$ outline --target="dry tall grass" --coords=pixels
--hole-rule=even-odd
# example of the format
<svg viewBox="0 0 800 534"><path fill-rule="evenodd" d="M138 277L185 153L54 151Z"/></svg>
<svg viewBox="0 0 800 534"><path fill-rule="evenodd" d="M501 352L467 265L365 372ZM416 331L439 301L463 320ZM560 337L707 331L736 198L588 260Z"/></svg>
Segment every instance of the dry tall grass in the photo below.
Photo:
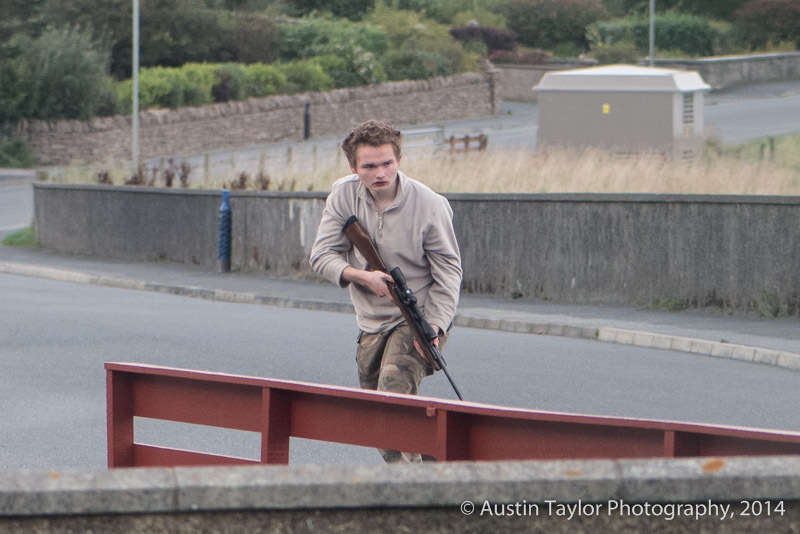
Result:
<svg viewBox="0 0 800 534"><path fill-rule="evenodd" d="M704 158L693 163L666 160L659 156L617 157L600 150L531 152L491 150L487 152L455 155L442 151L437 153L410 151L401 162L401 170L439 192L512 193L555 193L559 192L784 195L800 195L800 135L776 140L773 158L763 142L724 151L708 149ZM332 150L326 157L298 158L285 162L251 162L248 168L244 162L210 176L199 167L192 172L190 187L206 189L235 188L244 173L248 189L264 188L264 180L259 185L258 176L268 176L269 190L329 191L333 181L350 172L345 159ZM69 183L96 183L99 172L109 171L112 183L119 185L131 174L122 167L106 162L106 164L68 167L57 181Z"/></svg>
<svg viewBox="0 0 800 534"><path fill-rule="evenodd" d="M800 170L782 166L773 161L753 161L730 157L716 157L689 164L653 156L643 156L623 159L600 151L578 152L563 151L534 154L519 152L498 152L455 158L444 156L431 161L422 160L403 162L403 171L441 192L519 192L542 193L567 192L618 193L725 194L770 195L800 195Z"/></svg>

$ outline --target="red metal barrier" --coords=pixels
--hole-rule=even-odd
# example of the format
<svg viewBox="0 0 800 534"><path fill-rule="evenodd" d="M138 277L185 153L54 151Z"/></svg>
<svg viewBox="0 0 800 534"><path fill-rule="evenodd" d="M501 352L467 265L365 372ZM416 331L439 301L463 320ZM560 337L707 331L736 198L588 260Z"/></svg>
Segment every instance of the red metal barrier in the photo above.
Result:
<svg viewBox="0 0 800 534"><path fill-rule="evenodd" d="M375 392L349 388L132 364L107 363L108 463L110 467L174 466L179 465L288 464L290 437L294 437L428 454L442 461L548 459L595 459L800 454L800 433L536 411ZM143 417L261 433L261 461L257 461L143 445L134 442L133 417Z"/></svg>

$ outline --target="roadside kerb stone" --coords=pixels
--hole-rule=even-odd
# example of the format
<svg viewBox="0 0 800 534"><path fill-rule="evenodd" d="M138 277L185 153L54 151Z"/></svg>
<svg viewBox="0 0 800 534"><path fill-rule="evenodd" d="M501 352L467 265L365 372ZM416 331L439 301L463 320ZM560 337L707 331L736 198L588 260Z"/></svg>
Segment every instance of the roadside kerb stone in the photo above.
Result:
<svg viewBox="0 0 800 534"><path fill-rule="evenodd" d="M487 316L486 311L462 310L457 313L453 323L457 326L529 334L596 340L606 342L755 362L800 371L800 354L678 336L610 327L596 327L567 324L547 323L519 318L503 319ZM134 279L101 275L9 262L0 262L0 272L9 274L134 290L144 290L189 297L235 303L257 304L318 311L354 313L353 304L310 299L297 299L279 296L188 286L147 282Z"/></svg>

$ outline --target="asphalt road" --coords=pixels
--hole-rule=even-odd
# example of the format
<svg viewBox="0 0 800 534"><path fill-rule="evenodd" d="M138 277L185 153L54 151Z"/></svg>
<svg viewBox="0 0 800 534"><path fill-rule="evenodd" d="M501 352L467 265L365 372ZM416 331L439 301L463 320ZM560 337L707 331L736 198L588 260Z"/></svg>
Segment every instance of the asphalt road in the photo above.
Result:
<svg viewBox="0 0 800 534"><path fill-rule="evenodd" d="M3 415L0 427L0 469L36 468L53 469L105 467L106 430L104 361L127 361L356 387L355 321L352 315L218 302L5 275L0 275L0 405ZM744 362L582 340L456 328L445 353L454 378L468 401L545 410L800 430L798 372ZM253 458L258 456L258 438L253 434L136 420L136 441ZM316 463L333 464L381 463L376 452L366 449L293 439L290 460L292 464ZM455 398L445 378L439 374L424 381L421 395L451 399Z"/></svg>
<svg viewBox="0 0 800 534"><path fill-rule="evenodd" d="M707 134L719 139L726 145L735 145L760 139L769 136L782 136L800 133L800 80L762 84L745 85L711 93L707 98L705 110Z"/></svg>
<svg viewBox="0 0 800 534"><path fill-rule="evenodd" d="M0 181L0 236L30 225L33 219L33 195L31 186L26 184L3 186Z"/></svg>

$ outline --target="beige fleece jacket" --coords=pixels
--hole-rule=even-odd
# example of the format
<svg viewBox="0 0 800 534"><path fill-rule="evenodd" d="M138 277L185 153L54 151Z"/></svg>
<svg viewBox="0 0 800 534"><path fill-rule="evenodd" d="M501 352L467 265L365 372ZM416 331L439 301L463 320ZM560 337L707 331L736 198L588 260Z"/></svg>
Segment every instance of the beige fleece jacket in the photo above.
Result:
<svg viewBox="0 0 800 534"><path fill-rule="evenodd" d="M342 229L349 216L355 215L370 236L387 268L400 267L428 322L446 329L452 322L458 301L462 276L460 253L452 224L452 210L447 200L421 183L398 172L398 191L393 204L382 213L378 211L370 193L361 183L357 175L347 176L335 182L326 204L310 257L310 264L313 270L332 282L349 289L360 329L370 333L386 331L403 321L400 311L390 299L378 297L365 287L343 281L342 274L347 265L360 269L366 269L366 261L352 245Z"/></svg>

